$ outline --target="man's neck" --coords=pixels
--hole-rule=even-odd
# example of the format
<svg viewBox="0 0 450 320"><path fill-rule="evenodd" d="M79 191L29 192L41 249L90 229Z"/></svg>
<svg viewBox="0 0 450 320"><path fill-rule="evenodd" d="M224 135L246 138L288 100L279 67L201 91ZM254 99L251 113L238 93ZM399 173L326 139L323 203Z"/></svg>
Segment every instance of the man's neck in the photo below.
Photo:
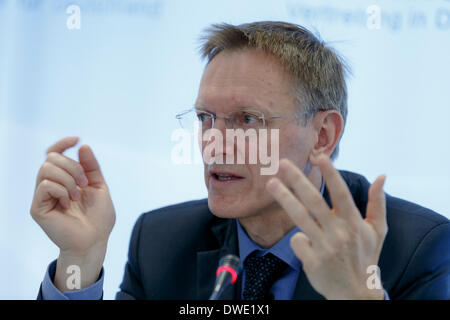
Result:
<svg viewBox="0 0 450 320"><path fill-rule="evenodd" d="M279 241L295 227L295 225L286 212L279 206L277 202L274 202L273 204L265 208L257 214L247 217L239 218L239 221L250 238L258 245L263 248L270 248ZM316 166L311 171L310 175L308 177L319 191L320 189L322 181L322 177Z"/></svg>

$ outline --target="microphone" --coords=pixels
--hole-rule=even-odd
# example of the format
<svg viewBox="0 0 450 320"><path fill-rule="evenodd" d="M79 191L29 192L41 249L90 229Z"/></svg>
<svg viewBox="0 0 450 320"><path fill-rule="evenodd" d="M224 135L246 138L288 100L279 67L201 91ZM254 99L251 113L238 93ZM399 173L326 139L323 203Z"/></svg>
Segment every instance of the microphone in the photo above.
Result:
<svg viewBox="0 0 450 320"><path fill-rule="evenodd" d="M234 283L237 279L239 271L240 259L235 255L229 254L222 257L219 262L219 266L216 272L216 280L215 284L214 289L209 299L210 300L218 300L221 295L225 289L229 285Z"/></svg>

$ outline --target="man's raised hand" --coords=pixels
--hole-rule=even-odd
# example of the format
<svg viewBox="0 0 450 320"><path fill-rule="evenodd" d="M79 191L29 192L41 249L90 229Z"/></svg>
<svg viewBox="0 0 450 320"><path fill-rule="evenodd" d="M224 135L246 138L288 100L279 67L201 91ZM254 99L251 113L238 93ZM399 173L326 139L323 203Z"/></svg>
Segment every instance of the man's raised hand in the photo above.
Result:
<svg viewBox="0 0 450 320"><path fill-rule="evenodd" d="M303 231L294 235L291 239L291 245L295 253L301 261L307 277L314 289L328 299L384 299L384 294L382 288L367 288L367 267L377 265L381 250L387 231L385 197L383 190L385 176L379 176L369 189L368 201L365 220L361 215L344 180L334 167L328 156L322 154L316 157L310 157L311 163L319 168L322 174L331 198L332 208L330 208L320 193L303 173L289 160L280 160L280 171L279 178L272 178L267 185L268 190L294 222Z"/></svg>
<svg viewBox="0 0 450 320"><path fill-rule="evenodd" d="M82 286L86 286L95 282L101 269L106 251L107 242L115 222L115 212L108 188L101 172L100 167L90 147L85 145L78 150L79 162L62 155L64 151L78 144L78 137L68 137L59 141L48 149L46 161L41 167L37 176L35 193L30 211L31 215L49 237L60 249L55 280L58 288L64 289L65 265L77 264L82 270Z"/></svg>

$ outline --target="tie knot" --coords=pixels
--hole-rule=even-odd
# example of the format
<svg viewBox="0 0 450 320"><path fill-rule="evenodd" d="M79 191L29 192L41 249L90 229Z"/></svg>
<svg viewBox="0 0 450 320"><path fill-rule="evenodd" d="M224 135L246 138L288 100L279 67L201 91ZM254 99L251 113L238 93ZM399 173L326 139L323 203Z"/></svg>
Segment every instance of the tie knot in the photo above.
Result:
<svg viewBox="0 0 450 320"><path fill-rule="evenodd" d="M286 263L277 257L270 253L263 256L257 256L257 252L255 251L246 258L244 263L245 273L245 283L243 297L246 300L262 300L273 299L273 297L270 293L270 290L275 281L281 276L287 267Z"/></svg>

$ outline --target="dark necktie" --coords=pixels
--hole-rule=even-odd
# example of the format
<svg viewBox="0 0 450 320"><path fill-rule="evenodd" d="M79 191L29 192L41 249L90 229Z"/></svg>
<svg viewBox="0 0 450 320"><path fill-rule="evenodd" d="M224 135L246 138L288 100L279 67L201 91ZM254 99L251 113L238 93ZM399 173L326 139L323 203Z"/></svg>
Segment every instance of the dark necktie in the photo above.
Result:
<svg viewBox="0 0 450 320"><path fill-rule="evenodd" d="M257 256L255 251L246 258L244 263L245 273L245 281L243 295L243 300L273 300L274 298L270 291L271 288L275 281L280 278L287 266L286 263L277 257L270 253L263 256Z"/></svg>

